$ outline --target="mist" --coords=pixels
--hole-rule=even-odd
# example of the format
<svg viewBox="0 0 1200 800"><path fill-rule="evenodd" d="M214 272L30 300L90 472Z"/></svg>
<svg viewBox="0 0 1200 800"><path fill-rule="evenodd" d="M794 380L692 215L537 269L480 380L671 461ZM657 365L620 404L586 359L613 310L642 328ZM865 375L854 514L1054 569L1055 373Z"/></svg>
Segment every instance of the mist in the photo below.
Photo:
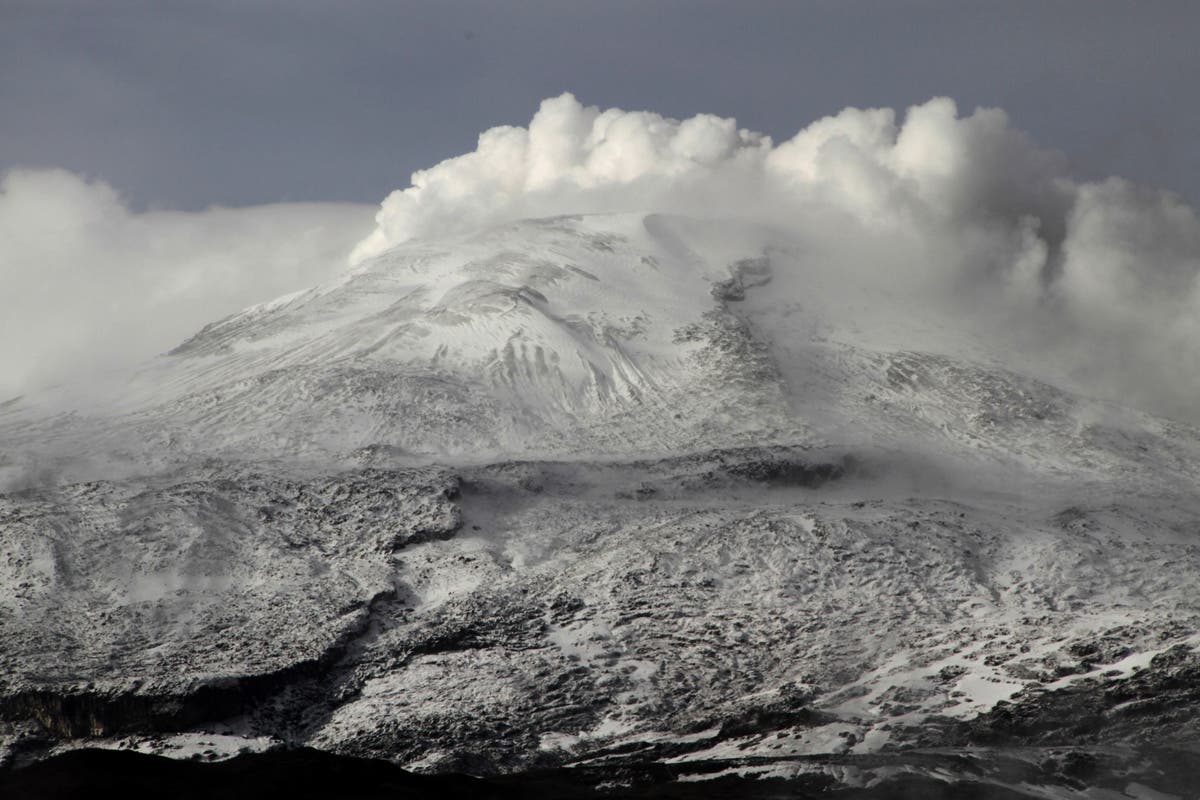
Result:
<svg viewBox="0 0 1200 800"><path fill-rule="evenodd" d="M123 369L169 349L204 325L254 303L319 282L339 273L354 242L370 230L370 206L351 204L276 204L242 208L213 208L202 212L132 211L113 187L64 170L13 170L0 179L0 401L61 382L83 381L98 373Z"/></svg>

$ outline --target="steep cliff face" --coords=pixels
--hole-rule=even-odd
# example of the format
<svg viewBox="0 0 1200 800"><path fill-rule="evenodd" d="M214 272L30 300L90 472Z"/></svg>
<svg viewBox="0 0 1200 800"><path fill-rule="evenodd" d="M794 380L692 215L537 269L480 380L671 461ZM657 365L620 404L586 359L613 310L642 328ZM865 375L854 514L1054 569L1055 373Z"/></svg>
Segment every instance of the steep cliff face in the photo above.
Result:
<svg viewBox="0 0 1200 800"><path fill-rule="evenodd" d="M619 216L536 220L453 239L403 245L337 281L215 323L135 376L121 393L72 407L69 394L0 408L0 717L0 738L21 760L77 740L165 750L172 734L306 745L431 771L508 772L537 767L668 764L702 773L818 774L833 787L892 773L908 752L913 775L943 774L949 762L917 748L1001 747L986 780L997 786L1067 746L1084 754L1156 741L1164 727L1195 734L1194 648L1200 645L1200 548L1195 539L1200 436L1188 426L1084 398L934 321L891 316L888 345L856 320L853 302L822 290L822 272L778 232L665 217ZM1052 763L1044 780L1075 779Z"/></svg>

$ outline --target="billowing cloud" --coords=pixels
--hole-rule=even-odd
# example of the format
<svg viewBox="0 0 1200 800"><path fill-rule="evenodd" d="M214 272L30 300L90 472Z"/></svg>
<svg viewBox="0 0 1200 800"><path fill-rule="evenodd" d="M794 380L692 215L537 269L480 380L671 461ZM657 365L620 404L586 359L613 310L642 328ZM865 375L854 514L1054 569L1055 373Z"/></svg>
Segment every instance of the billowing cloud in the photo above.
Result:
<svg viewBox="0 0 1200 800"><path fill-rule="evenodd" d="M0 401L39 386L129 364L167 350L205 324L249 305L324 280L337 272L354 242L370 230L370 208L347 204L284 204L238 209L216 208L201 212L132 212L111 186L60 170L15 170L0 180Z"/></svg>
<svg viewBox="0 0 1200 800"><path fill-rule="evenodd" d="M733 120L704 115L681 121L650 113L588 107L567 94L544 101L527 128L501 126L482 133L476 150L414 174L410 187L392 193L377 212L375 232L356 246L351 260L360 261L403 241L533 216L610 211L651 211L745 218L784 228L810 242L828 269L909 291L914 313L927 313L921 304L949 308L1019 355L1031 369L1051 369L1081 388L1161 412L1198 419L1194 398L1200 395L1200 225L1193 210L1173 195L1132 186L1124 181L1081 182L1071 178L1062 155L1039 148L998 109L978 109L964 116L950 99L938 98L907 110L901 121L892 109L849 109L815 122L782 144L737 126Z"/></svg>
<svg viewBox="0 0 1200 800"><path fill-rule="evenodd" d="M868 285L893 298L885 312L861 305L862 323L880 327L898 309L951 315L1019 367L1073 384L1075 388L1178 417L1200 420L1200 278L1200 224L1193 209L1176 197L1113 179L1089 182L1072 178L1063 155L1038 147L996 108L964 114L949 99L937 98L905 111L851 108L815 122L781 144L711 114L680 121L654 114L584 106L569 94L544 101L527 127L497 127L481 134L477 149L414 174L411 185L388 196L378 210L373 232L364 206L281 205L187 213L130 211L107 185L60 171L14 171L0 185L0 398L86 370L124 364L163 351L204 324L249 304L320 281L342 268L409 239L452 233L527 217L610 211L660 212L745 219L783 230L805 245L826 290L852 294Z"/></svg>
<svg viewBox="0 0 1200 800"><path fill-rule="evenodd" d="M532 216L607 211L707 212L714 215L764 218L783 224L816 206L839 208L872 225L912 223L915 217L937 216L947 221L1064 213L1065 195L1058 183L1062 158L1038 149L996 109L982 109L963 119L950 99L940 98L910 109L902 126L891 109L849 109L811 125L777 147L769 137L739 128L733 120L703 114L681 122L650 113L582 106L571 94L545 100L527 128L499 127L482 133L476 150L412 175L412 186L392 193L382 204L374 233L356 248L354 260L361 260L408 239Z"/></svg>

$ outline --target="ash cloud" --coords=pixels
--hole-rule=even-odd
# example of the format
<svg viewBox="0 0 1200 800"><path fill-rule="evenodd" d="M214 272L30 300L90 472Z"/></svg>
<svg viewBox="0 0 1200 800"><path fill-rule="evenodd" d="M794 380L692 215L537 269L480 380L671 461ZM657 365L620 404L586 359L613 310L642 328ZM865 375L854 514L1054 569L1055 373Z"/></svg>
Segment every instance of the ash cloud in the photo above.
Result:
<svg viewBox="0 0 1200 800"><path fill-rule="evenodd" d="M527 127L496 127L481 134L476 150L414 174L410 187L392 193L378 210L375 230L355 248L351 260L356 263L409 239L450 233L527 217L610 211L662 212L747 219L783 229L812 246L827 274L900 291L914 314L945 311L968 323L1034 372L1050 372L1080 390L1176 417L1200 420L1194 401L1200 390L1200 224L1194 210L1176 196L1132 185L1118 178L1088 182L1071 177L1064 155L1041 148L1012 124L1002 110L984 108L963 115L952 100L938 97L898 115L893 109L848 109L813 123L783 143L738 127L734 120L704 115L681 121L654 114L584 106L569 94L545 100Z"/></svg>
<svg viewBox="0 0 1200 800"><path fill-rule="evenodd" d="M167 350L205 324L249 305L324 280L337 272L354 243L370 230L370 208L351 204L280 204L236 209L216 208L200 212L132 211L111 186L62 170L13 170L0 179L0 401L51 384L125 366Z"/></svg>

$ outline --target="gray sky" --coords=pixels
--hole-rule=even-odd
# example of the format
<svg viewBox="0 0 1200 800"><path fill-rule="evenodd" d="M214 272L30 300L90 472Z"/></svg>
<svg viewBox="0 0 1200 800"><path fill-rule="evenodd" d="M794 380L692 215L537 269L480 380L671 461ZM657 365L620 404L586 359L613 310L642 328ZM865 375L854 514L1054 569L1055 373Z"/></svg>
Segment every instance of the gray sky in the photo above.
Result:
<svg viewBox="0 0 1200 800"><path fill-rule="evenodd" d="M376 201L406 183L411 171L473 148L478 132L500 123L525 124L541 98L572 90L585 104L652 110L679 118L705 111L735 118L744 126L784 140L813 119L850 105L904 107L936 95L951 95L965 112L976 105L998 105L1041 144L1065 151L1080 177L1116 174L1200 200L1200 109L1193 86L1200 73L1200 2L699 2L483 2L249 1L0 0L0 173L14 166L59 166L110 182L136 207L187 209L288 200Z"/></svg>

